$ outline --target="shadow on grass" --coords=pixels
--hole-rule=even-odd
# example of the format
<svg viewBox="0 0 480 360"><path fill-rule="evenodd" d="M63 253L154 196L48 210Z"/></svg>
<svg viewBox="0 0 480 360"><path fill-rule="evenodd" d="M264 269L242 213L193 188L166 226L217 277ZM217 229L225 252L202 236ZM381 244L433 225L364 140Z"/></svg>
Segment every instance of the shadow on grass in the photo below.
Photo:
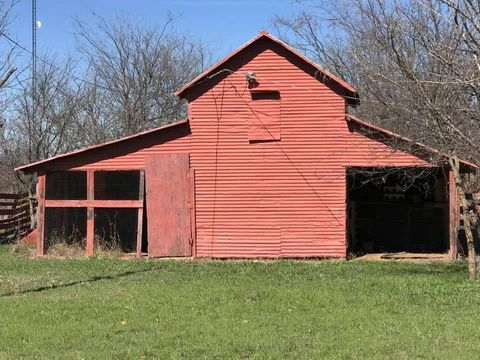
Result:
<svg viewBox="0 0 480 360"><path fill-rule="evenodd" d="M18 291L14 290L0 294L0 298L8 297L30 293L36 293L61 288L65 288L81 284L90 283L106 280L112 280L128 276L152 271L156 271L161 268L151 268L136 270L127 271L119 273L97 276L93 276L86 279L76 280L55 284L40 286L32 288L22 290Z"/></svg>
<svg viewBox="0 0 480 360"><path fill-rule="evenodd" d="M329 262L320 267L309 267L308 262L294 263L289 263L286 269L284 261L277 262L268 263L267 272L258 272L258 264L254 262L231 262L227 264L235 266L225 266L231 271L218 274L208 272L204 274L210 279L215 279L217 274L220 278L227 276L251 276L250 271L255 271L257 276L279 276L284 284L297 281L299 276L303 278L306 274L314 275L318 274L325 275L327 271L331 278L339 277L352 278L365 277L366 279L381 276L403 276L407 277L453 275L466 276L466 263L410 263L390 261L382 262L346 262L329 267ZM163 265L136 270L132 270L110 274L92 276L87 278L17 290L8 291L0 294L0 298L32 293L38 293L82 284L113 280L138 274L152 272L166 269ZM214 266L213 270L219 266L223 269L227 262L220 262L215 261L207 263ZM313 276L309 281L322 281L326 278ZM202 277L202 273L195 273L196 277ZM287 274L285 278L280 275L286 272ZM203 261L196 264L204 265Z"/></svg>

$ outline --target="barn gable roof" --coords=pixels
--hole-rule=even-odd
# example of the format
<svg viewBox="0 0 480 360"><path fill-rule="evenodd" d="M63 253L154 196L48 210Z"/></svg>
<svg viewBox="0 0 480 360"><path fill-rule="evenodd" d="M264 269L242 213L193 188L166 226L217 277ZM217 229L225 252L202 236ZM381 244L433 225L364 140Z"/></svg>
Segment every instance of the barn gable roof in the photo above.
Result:
<svg viewBox="0 0 480 360"><path fill-rule="evenodd" d="M317 78L319 79L326 79L333 82L346 92L348 102L353 104L358 102L358 94L356 89L345 81L317 64L298 51L279 39L265 31L262 31L252 39L244 44L234 51L186 84L175 92L175 95L184 98L189 89L226 70L223 67L228 61L245 51L260 40L266 39L282 47L290 53L315 69L319 73L323 76Z"/></svg>
<svg viewBox="0 0 480 360"><path fill-rule="evenodd" d="M15 171L21 171L29 173L47 168L47 165L50 165L66 158L70 158L84 155L84 154L94 150L101 150L106 147L123 143L126 143L138 140L139 138L146 137L156 134L171 128L184 124L188 124L188 120L182 120L177 122L128 136L116 140L94 145L67 153L58 155L50 158L15 168ZM439 154L439 151L431 147L422 144L385 129L371 124L353 116L347 114L345 120L380 133L388 137L396 138L402 141L408 142L422 148L428 152ZM461 160L462 163L470 167L479 168L476 164L463 160Z"/></svg>
<svg viewBox="0 0 480 360"><path fill-rule="evenodd" d="M152 129L138 133L115 140L90 146L66 153L54 156L50 158L25 165L18 167L14 169L15 171L32 172L42 168L46 165L66 158L78 156L90 151L100 149L109 146L132 141L144 137L152 135L165 130L171 128L184 124L188 124L188 119L184 119L173 123Z"/></svg>
<svg viewBox="0 0 480 360"><path fill-rule="evenodd" d="M434 148L424 144L415 141L407 137L398 134L391 131L372 124L349 114L347 114L345 119L349 122L355 123L365 128L368 128L378 133L380 133L388 137L394 138L404 142L410 143L416 147L424 150L428 153L438 154L446 158L446 154L442 153L438 150ZM460 162L468 167L479 168L479 166L471 162L464 160L460 159Z"/></svg>

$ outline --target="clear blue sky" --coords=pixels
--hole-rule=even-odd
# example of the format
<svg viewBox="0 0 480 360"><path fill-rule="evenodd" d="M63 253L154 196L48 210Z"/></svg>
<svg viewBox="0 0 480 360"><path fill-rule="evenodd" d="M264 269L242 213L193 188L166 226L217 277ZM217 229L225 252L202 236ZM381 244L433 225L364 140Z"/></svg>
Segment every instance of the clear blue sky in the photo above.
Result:
<svg viewBox="0 0 480 360"><path fill-rule="evenodd" d="M95 22L95 14L106 19L112 19L119 15L126 15L134 21L151 26L162 26L165 22L169 11L174 17L173 27L177 32L186 34L197 40L201 41L214 51L213 60L218 60L257 34L261 30L272 30L272 19L275 15L288 16L298 11L300 7L298 1L290 0L131 0L37 0L37 19L42 21L42 27L37 32L37 50L39 54L48 54L61 58L66 54L75 54L75 46L73 35L72 17L78 17L87 22ZM31 0L22 0L16 7L14 11L14 17L8 33L29 49L31 48Z"/></svg>

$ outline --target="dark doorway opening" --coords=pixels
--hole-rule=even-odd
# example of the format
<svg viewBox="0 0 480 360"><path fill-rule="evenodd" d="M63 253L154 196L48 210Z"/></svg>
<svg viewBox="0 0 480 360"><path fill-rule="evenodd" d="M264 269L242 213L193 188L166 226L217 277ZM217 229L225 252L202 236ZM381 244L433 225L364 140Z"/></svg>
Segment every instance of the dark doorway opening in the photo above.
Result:
<svg viewBox="0 0 480 360"><path fill-rule="evenodd" d="M421 168L393 167L389 168L367 167L352 167L347 169L347 237L349 254L356 256L372 253L393 253L397 252L420 253L444 253L449 250L448 231L448 182L444 170L439 168Z"/></svg>
<svg viewBox="0 0 480 360"><path fill-rule="evenodd" d="M95 211L95 247L96 251L103 251L115 250L127 253L131 253L136 252L138 211L132 208L97 208Z"/></svg>
<svg viewBox="0 0 480 360"><path fill-rule="evenodd" d="M53 250L54 252L62 249L62 252L67 247L72 247L72 252L79 252L83 253L86 242L86 232L87 210L86 208L45 208L45 243L47 251Z"/></svg>
<svg viewBox="0 0 480 360"><path fill-rule="evenodd" d="M103 251L109 251L127 253L135 253L137 249L137 236L139 216L137 208L105 208L95 208L95 250L98 254ZM94 175L94 196L95 200L108 200L112 201L133 200L139 200L144 201L143 197L143 182L140 181L141 176L141 172L137 170L127 171L96 171ZM141 221L144 223L145 219Z"/></svg>

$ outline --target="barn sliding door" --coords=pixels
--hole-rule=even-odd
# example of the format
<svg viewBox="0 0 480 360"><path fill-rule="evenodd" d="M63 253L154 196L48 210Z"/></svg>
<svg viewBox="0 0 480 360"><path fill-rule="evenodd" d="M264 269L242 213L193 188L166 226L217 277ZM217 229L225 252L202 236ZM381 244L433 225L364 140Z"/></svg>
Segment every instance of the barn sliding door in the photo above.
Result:
<svg viewBox="0 0 480 360"><path fill-rule="evenodd" d="M188 174L189 170L189 154L155 154L147 157L145 174L146 180L146 199L148 234L148 255L155 257L180 256L190 256L192 251L191 246L190 216L189 201L191 192Z"/></svg>

